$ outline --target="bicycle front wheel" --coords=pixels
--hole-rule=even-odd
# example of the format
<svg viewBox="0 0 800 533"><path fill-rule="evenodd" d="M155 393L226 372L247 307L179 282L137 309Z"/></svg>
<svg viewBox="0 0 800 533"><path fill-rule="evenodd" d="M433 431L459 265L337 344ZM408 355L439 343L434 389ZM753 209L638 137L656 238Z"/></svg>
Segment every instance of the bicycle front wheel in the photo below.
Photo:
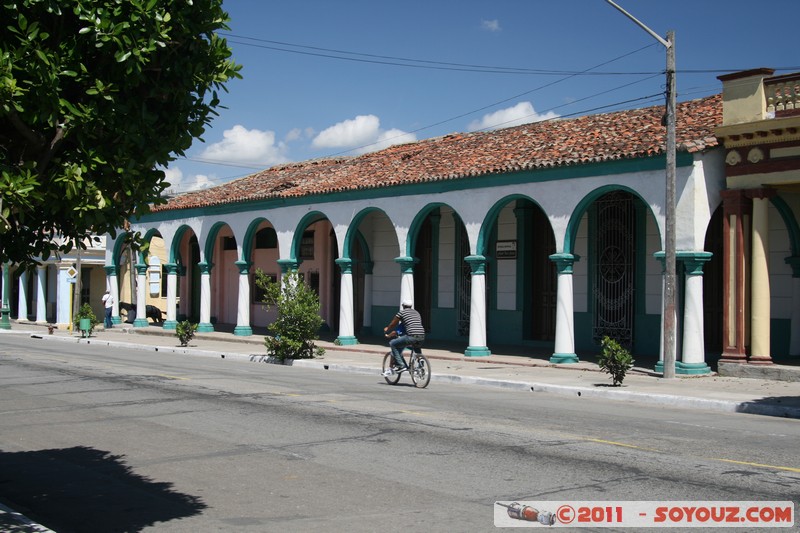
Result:
<svg viewBox="0 0 800 533"><path fill-rule="evenodd" d="M425 388L429 383L431 375L430 372L430 365L426 357L419 353L414 359L410 372L413 382L417 388Z"/></svg>
<svg viewBox="0 0 800 533"><path fill-rule="evenodd" d="M391 351L384 356L382 367L382 371L385 372L392 367L394 361ZM390 375L384 375L384 378L387 383L393 385L397 383L400 378L400 374L394 373Z"/></svg>

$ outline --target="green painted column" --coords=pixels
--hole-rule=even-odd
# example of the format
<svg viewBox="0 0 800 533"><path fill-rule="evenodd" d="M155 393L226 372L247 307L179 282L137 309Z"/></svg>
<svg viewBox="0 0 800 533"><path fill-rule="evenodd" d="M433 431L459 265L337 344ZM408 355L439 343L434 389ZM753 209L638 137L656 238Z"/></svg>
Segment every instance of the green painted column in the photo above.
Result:
<svg viewBox="0 0 800 533"><path fill-rule="evenodd" d="M237 324L234 329L234 336L251 336L253 332L250 323L250 290L249 269L252 263L245 261L236 261L235 264L239 273L239 285L237 313Z"/></svg>
<svg viewBox="0 0 800 533"><path fill-rule="evenodd" d="M199 262L198 266L200 270L201 285L200 308L200 322L197 329L198 332L214 332L214 327L210 320L211 314L211 292L210 281L211 271L214 265L206 262Z"/></svg>
<svg viewBox="0 0 800 533"><path fill-rule="evenodd" d="M133 323L134 328L143 327L149 327L149 322L146 315L146 275L148 267L146 264L138 263L135 267L137 275L137 282L136 286L137 290L136 299L136 318Z"/></svg>
<svg viewBox="0 0 800 533"><path fill-rule="evenodd" d="M676 258L683 263L685 275L682 324L683 336L680 360L675 363L675 374L695 375L700 374L707 374L712 371L705 361L704 323L703 300L703 266L711 259L713 254L702 252L676 252Z"/></svg>
<svg viewBox="0 0 800 533"><path fill-rule="evenodd" d="M164 267L167 273L167 316L162 328L165 330L176 330L177 322L177 278L179 267L176 263L165 263Z"/></svg>
<svg viewBox="0 0 800 533"><path fill-rule="evenodd" d="M2 304L0 308L0 329L11 330L10 315L9 295L10 291L10 279L9 264L2 265L3 276L2 297Z"/></svg>
<svg viewBox="0 0 800 533"><path fill-rule="evenodd" d="M352 259L348 258L341 258L334 260L341 270L340 293L339 328L339 334L337 338L338 343L342 345L353 345L358 344L358 340L354 334L354 322L353 279L352 275L353 263Z"/></svg>
<svg viewBox="0 0 800 533"><path fill-rule="evenodd" d="M104 269L106 273L107 281L107 287L113 299L112 314L112 324L117 325L123 323L119 314L119 292L118 269L117 265L105 265Z"/></svg>
<svg viewBox="0 0 800 533"><path fill-rule="evenodd" d="M550 358L550 362L559 364L572 363L578 363L579 359L574 348L574 321L573 266L578 257L571 254L562 253L550 255L549 259L556 265L557 273L556 334L554 352Z"/></svg>
<svg viewBox="0 0 800 533"><path fill-rule="evenodd" d="M487 345L486 312L486 269L487 257L480 255L471 255L464 258L471 268L470 313L469 330L469 344L465 351L465 356L473 357L478 356L490 356L491 352Z"/></svg>

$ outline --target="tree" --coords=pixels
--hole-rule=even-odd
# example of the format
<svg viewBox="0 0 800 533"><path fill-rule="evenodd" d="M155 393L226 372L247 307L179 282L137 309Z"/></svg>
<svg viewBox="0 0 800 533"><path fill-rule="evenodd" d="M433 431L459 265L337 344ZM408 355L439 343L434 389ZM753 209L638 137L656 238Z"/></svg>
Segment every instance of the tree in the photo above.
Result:
<svg viewBox="0 0 800 533"><path fill-rule="evenodd" d="M283 276L281 284L273 280L260 269L256 270L256 285L265 293L262 301L268 309L274 306L277 310L277 319L269 325L267 330L274 335L265 337L265 344L268 354L281 360L311 358L324 354L324 349L316 346L314 341L318 339L318 332L323 323L320 313L320 304L318 295L304 282L296 271L288 272Z"/></svg>
<svg viewBox="0 0 800 533"><path fill-rule="evenodd" d="M69 251L73 243L93 234L115 233L125 220L147 213L151 204L164 203L161 194L169 185L161 168L184 153L195 138L200 138L220 107L219 92L231 78L241 78L226 41L217 35L229 19L219 0L19 0L0 3L0 258L0 263L28 264L55 251ZM61 235L57 243L50 237Z"/></svg>

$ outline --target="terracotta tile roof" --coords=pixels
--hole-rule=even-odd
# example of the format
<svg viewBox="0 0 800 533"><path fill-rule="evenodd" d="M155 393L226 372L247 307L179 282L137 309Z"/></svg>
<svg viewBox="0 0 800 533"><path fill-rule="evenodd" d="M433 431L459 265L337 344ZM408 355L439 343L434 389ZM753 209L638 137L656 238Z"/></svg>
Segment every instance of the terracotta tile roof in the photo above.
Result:
<svg viewBox="0 0 800 533"><path fill-rule="evenodd" d="M492 131L450 135L392 147L360 156L314 160L276 166L246 177L212 188L185 194L171 199L166 204L154 207L153 211L176 210L276 198L292 198L310 195L387 187L396 185L439 181L644 157L664 153L666 132L661 122L665 107L658 106L563 120L552 120ZM722 121L721 94L678 104L676 131L678 151L695 152L719 145L713 131Z"/></svg>

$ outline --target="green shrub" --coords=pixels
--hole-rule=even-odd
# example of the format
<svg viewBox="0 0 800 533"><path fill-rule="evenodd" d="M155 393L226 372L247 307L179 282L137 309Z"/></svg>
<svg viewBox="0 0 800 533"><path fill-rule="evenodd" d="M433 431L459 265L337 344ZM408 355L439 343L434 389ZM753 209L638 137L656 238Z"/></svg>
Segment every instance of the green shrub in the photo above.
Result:
<svg viewBox="0 0 800 533"><path fill-rule="evenodd" d="M195 332L198 328L198 324L194 324L186 320L179 322L176 326L176 335L178 338L181 346L187 346L194 336Z"/></svg>
<svg viewBox="0 0 800 533"><path fill-rule="evenodd" d="M320 313L320 303L317 294L301 280L298 272L289 272L284 275L281 283L273 281L259 269L256 273L256 285L264 291L264 297L262 301L268 309L274 306L277 310L277 319L267 327L272 335L265 338L265 344L268 354L281 360L311 358L324 353L324 349L316 346L314 341L318 339L318 332L323 323Z"/></svg>
<svg viewBox="0 0 800 533"><path fill-rule="evenodd" d="M601 352L598 358L598 363L601 369L610 374L613 382L613 386L617 386L621 385L628 370L633 367L634 360L628 350L624 348L616 341L605 335L601 342Z"/></svg>
<svg viewBox="0 0 800 533"><path fill-rule="evenodd" d="M95 327L99 322L93 311L91 306L87 303L82 305L74 316L73 319L74 330L79 330L80 323L80 319L85 318L89 319L91 324L88 333L90 337Z"/></svg>

